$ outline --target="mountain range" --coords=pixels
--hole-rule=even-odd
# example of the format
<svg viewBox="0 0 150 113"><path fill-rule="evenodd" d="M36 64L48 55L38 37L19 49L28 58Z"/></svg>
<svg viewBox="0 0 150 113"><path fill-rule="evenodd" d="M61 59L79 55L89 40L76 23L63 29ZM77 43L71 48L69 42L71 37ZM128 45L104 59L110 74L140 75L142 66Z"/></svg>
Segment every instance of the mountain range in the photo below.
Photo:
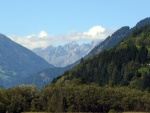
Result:
<svg viewBox="0 0 150 113"><path fill-rule="evenodd" d="M126 36L135 29L139 28L147 24L150 24L150 18L146 18L140 21L132 28L131 29L127 26L122 27L115 32L110 36L109 36L103 41L96 46L84 57L80 59L74 63L65 67L60 68L58 67L46 69L41 71L36 74L32 75L32 79L26 79L26 83L24 84L27 84L32 83L41 87L41 86L45 85L50 82L51 82L53 78L56 78L61 75L66 71L71 69L77 65L81 62L81 59L86 60L88 58L90 58L96 55L97 54L98 54L105 50L109 50L111 48L115 46L122 41L123 41ZM44 75L44 77L40 76L43 75ZM39 81L38 83L35 81ZM45 79L46 78L48 79Z"/></svg>
<svg viewBox="0 0 150 113"><path fill-rule="evenodd" d="M62 45L64 46L60 45L56 47L52 46L48 46L48 47L44 49L40 48L36 48L31 51L35 52L38 55L45 59L45 60L51 64L52 64L57 67L64 67L74 63L75 62L86 55L99 43L101 42L97 41L95 42L93 41L90 43L78 45L80 44L78 44L74 41L70 43L64 44L66 45Z"/></svg>

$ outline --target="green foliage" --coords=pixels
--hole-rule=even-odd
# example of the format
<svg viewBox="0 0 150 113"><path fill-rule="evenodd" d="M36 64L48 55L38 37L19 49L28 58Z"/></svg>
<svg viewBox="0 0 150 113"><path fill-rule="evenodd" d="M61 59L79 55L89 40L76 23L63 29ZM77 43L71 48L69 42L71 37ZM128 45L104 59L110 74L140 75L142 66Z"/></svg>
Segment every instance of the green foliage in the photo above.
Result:
<svg viewBox="0 0 150 113"><path fill-rule="evenodd" d="M110 109L108 113L115 113L117 112L113 109Z"/></svg>
<svg viewBox="0 0 150 113"><path fill-rule="evenodd" d="M131 89L127 87L108 87L110 86L100 87L95 83L87 84L83 84L81 80L82 79L72 79L74 80L66 81L58 85L52 84L44 88L43 89L36 98L34 98L32 102L32 106L31 110L35 112L39 111L54 112L114 112L114 111L118 112L123 111L149 111L150 109L150 105L149 107L150 101L150 95L147 91L143 92L139 90L133 89Z"/></svg>
<svg viewBox="0 0 150 113"><path fill-rule="evenodd" d="M37 93L36 87L32 86L19 86L21 87L16 87L9 89L5 91L4 92L4 99L7 100L5 104L4 103L5 107L5 111L16 113L19 113L23 111L28 111L30 110L31 102L36 95Z"/></svg>

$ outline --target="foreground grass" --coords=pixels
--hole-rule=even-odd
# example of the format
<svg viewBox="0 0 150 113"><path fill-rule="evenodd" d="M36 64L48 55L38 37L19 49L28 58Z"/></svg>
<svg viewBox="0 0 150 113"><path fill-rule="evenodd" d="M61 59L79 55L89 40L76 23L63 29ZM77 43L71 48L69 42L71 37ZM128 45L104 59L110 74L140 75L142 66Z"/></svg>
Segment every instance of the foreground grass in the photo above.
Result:
<svg viewBox="0 0 150 113"><path fill-rule="evenodd" d="M90 112L54 112L57 113L92 113ZM20 112L23 113L54 113L52 112ZM121 112L124 113L150 113L150 112Z"/></svg>
<svg viewBox="0 0 150 113"><path fill-rule="evenodd" d="M95 113L93 112L20 112L23 113ZM94 112L97 113L99 112Z"/></svg>
<svg viewBox="0 0 150 113"><path fill-rule="evenodd" d="M92 112L20 112L23 113L94 113ZM97 113L99 112L94 112Z"/></svg>
<svg viewBox="0 0 150 113"><path fill-rule="evenodd" d="M122 112L125 113L150 113L150 112Z"/></svg>

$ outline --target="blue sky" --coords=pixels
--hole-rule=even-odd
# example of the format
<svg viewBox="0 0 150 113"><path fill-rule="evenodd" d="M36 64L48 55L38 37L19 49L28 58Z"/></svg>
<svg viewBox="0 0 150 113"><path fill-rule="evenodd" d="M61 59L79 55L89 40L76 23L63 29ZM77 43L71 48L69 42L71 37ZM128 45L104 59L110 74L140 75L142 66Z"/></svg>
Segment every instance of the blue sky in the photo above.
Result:
<svg viewBox="0 0 150 113"><path fill-rule="evenodd" d="M20 40L34 35L34 37L39 36L41 32L45 35L58 40L58 37L66 37L70 34L74 36L76 34L80 34L87 32L95 26L100 26L106 29L111 29L112 31L108 30L109 32L106 36L111 33L115 30L123 26L128 26L132 27L140 20L150 16L150 11L150 0L95 0L0 0L0 33L4 34L8 36L13 36L13 40L19 43L20 42L16 40ZM53 44L55 43L50 43Z"/></svg>

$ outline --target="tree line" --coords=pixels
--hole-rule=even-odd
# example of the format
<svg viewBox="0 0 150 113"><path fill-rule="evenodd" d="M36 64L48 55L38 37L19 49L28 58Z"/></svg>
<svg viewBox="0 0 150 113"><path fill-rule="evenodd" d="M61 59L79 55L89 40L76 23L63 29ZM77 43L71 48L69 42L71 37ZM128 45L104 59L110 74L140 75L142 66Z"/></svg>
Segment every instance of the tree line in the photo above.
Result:
<svg viewBox="0 0 150 113"><path fill-rule="evenodd" d="M82 83L82 79L73 79L73 80L55 84L52 84L45 87L39 92L35 86L24 86L16 87L5 90L1 89L0 92L0 112L3 113L19 113L24 111L43 112L108 112L111 110L113 110L117 112L130 111L150 111L150 94L148 91L144 91L133 89L126 87L113 87L107 86L103 87L99 87L98 84L93 83L89 84Z"/></svg>

